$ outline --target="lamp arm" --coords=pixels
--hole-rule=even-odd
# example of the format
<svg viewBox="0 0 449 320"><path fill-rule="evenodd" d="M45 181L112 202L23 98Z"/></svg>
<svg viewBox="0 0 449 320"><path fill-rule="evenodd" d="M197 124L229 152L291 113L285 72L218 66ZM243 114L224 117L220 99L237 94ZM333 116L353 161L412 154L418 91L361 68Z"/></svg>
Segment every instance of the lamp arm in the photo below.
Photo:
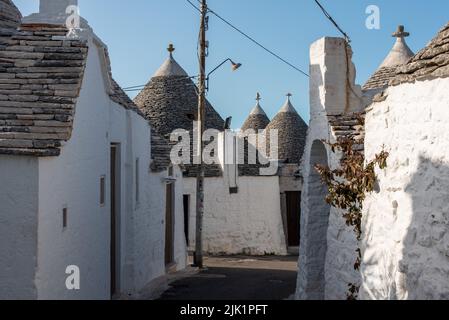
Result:
<svg viewBox="0 0 449 320"><path fill-rule="evenodd" d="M223 65L227 62L229 61L233 61L229 58L225 60L215 68L207 74L206 80L207 79L209 79L210 75L216 71Z"/></svg>

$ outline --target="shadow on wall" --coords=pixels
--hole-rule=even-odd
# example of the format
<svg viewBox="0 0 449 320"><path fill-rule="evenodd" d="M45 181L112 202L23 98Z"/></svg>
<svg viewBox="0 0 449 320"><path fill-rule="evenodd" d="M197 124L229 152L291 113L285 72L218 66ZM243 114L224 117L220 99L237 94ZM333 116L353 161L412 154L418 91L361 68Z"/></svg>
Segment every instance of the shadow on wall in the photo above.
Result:
<svg viewBox="0 0 449 320"><path fill-rule="evenodd" d="M433 160L420 156L417 170L406 187L405 192L411 197L412 205L411 223L407 230L403 245L402 259L399 263L400 280L398 285L403 287L393 291L403 290L406 294L405 298L414 300L419 299L444 300L449 299L449 234L448 230L449 222L449 165L445 159Z"/></svg>
<svg viewBox="0 0 449 320"><path fill-rule="evenodd" d="M325 266L327 250L327 235L329 223L330 207L325 200L328 191L326 186L322 183L320 175L314 168L316 164L328 166L328 160L326 148L321 141L315 140L312 145L309 164L310 168L307 189L308 201L304 203L307 207L305 211L308 215L301 233L301 246L303 246L302 256L300 259L300 268L305 268L299 272L304 274L307 279L302 279L300 298L305 298L309 300L324 300L325 296ZM301 262L301 258L305 260Z"/></svg>
<svg viewBox="0 0 449 320"><path fill-rule="evenodd" d="M309 84L310 90L310 104L311 108L310 112L311 118L311 123L313 120L313 116L317 114L326 112L325 107L323 103L321 90L324 90L323 86L324 84L323 73L320 65L311 65L310 68L310 86Z"/></svg>

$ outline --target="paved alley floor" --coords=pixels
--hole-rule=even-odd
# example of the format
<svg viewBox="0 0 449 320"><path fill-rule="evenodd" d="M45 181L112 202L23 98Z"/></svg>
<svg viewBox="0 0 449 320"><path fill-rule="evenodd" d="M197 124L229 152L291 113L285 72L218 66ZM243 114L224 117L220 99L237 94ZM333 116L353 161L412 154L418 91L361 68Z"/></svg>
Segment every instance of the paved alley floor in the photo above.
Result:
<svg viewBox="0 0 449 320"><path fill-rule="evenodd" d="M282 300L287 299L294 293L296 285L297 265L298 257L208 257L204 259L204 264L207 268L201 272L191 273L176 279L176 275L170 285L170 289L164 293L159 300Z"/></svg>

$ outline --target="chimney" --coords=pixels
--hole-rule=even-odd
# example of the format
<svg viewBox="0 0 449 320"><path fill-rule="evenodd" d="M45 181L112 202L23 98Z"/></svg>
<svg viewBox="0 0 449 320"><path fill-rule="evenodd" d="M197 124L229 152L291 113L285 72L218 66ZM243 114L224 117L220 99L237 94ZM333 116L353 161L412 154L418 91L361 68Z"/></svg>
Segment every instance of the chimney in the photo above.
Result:
<svg viewBox="0 0 449 320"><path fill-rule="evenodd" d="M39 11L38 13L34 13L28 16L23 18L23 23L28 24L28 23L35 24L41 24L66 25L67 19L74 13L74 9L67 14L67 8L70 6L78 6L78 0L40 0ZM81 23L83 29L87 26L87 22L81 18Z"/></svg>
<svg viewBox="0 0 449 320"><path fill-rule="evenodd" d="M355 85L355 68L352 62L352 52L351 48L344 38L325 37L312 44L310 51L310 91L311 119L316 116L325 114L330 115L341 115L346 113L362 111L363 103L362 92L360 86Z"/></svg>
<svg viewBox="0 0 449 320"><path fill-rule="evenodd" d="M57 15L66 15L66 8L71 5L73 5L77 6L78 4L78 0L40 0L39 13L47 15L52 15L50 14Z"/></svg>

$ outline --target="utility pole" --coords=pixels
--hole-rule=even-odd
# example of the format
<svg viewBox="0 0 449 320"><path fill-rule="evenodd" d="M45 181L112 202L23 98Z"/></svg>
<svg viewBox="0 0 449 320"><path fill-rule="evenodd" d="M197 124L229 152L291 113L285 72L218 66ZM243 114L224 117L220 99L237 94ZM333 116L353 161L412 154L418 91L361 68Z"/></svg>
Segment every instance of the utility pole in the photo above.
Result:
<svg viewBox="0 0 449 320"><path fill-rule="evenodd" d="M207 48L206 29L207 5L206 0L202 0L201 9L201 15L199 52L200 70L198 88L198 132L198 154L200 162L197 174L196 207L196 229L195 252L195 258L194 263L197 268L203 268L203 256L202 235L203 227L204 205L204 182L205 174L203 156L204 143L202 138L205 130L206 110L206 52Z"/></svg>

